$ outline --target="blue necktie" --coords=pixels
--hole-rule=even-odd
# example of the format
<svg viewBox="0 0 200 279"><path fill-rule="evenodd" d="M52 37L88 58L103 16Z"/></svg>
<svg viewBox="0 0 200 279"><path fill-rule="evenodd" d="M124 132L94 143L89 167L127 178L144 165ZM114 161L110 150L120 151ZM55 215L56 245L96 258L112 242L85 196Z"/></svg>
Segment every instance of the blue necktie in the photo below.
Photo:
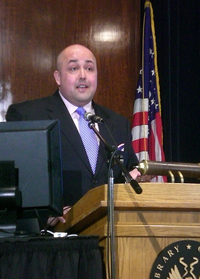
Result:
<svg viewBox="0 0 200 279"><path fill-rule="evenodd" d="M93 173L95 173L96 166L98 154L98 150L99 148L96 136L94 131L88 126L88 122L84 119L85 109L82 107L77 107L79 108L75 111L79 114L79 122L78 120L79 126L79 132L81 137L91 166Z"/></svg>

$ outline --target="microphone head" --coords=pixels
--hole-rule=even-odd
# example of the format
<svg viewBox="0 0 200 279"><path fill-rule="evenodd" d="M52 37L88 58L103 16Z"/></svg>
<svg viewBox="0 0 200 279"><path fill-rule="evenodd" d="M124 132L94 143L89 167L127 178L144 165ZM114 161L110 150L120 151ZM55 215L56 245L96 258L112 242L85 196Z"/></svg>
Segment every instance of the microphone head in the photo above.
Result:
<svg viewBox="0 0 200 279"><path fill-rule="evenodd" d="M96 115L91 113L92 112L86 112L84 115L84 119L87 121L89 121L93 123L103 123L104 122L103 118L100 117Z"/></svg>
<svg viewBox="0 0 200 279"><path fill-rule="evenodd" d="M90 121L90 119L92 115L92 113L91 112L87 112L84 114L84 118L86 121Z"/></svg>

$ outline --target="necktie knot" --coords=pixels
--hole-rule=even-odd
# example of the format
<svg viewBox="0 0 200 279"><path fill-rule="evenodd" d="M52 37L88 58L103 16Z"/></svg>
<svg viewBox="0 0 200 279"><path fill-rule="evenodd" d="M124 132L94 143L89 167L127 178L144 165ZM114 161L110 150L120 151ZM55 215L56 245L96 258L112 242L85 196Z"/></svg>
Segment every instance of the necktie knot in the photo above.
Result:
<svg viewBox="0 0 200 279"><path fill-rule="evenodd" d="M84 116L85 112L86 112L84 108L82 107L78 107L76 111L80 116Z"/></svg>

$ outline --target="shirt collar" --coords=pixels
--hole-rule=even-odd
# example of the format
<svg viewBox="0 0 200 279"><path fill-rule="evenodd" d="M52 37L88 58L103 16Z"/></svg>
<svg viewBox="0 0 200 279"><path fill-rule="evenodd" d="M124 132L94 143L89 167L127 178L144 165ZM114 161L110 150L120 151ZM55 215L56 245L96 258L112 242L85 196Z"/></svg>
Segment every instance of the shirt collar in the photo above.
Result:
<svg viewBox="0 0 200 279"><path fill-rule="evenodd" d="M59 90L59 92L60 96L68 110L71 116L74 113L78 107L72 104L66 99L63 96ZM91 101L83 107L86 111L87 112L89 112L94 113L94 109L92 107L92 101Z"/></svg>

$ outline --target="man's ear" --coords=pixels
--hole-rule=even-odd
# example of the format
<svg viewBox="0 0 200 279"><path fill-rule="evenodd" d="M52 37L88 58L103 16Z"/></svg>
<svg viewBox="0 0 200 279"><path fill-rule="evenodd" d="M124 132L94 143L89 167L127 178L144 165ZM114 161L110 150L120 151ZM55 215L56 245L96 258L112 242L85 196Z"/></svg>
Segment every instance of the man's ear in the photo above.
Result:
<svg viewBox="0 0 200 279"><path fill-rule="evenodd" d="M55 70L54 72L54 76L55 80L59 87L60 85L60 74L58 70Z"/></svg>

